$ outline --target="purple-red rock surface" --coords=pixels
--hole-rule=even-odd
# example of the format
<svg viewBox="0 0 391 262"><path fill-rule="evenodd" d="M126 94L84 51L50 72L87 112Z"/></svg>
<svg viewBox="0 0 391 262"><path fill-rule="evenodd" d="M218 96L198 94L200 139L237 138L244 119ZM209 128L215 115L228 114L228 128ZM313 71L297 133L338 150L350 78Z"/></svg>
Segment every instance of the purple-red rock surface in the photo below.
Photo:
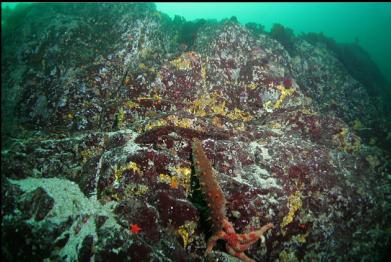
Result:
<svg viewBox="0 0 391 262"><path fill-rule="evenodd" d="M2 256L6 261L234 261L219 241L212 253L204 257L207 239L211 235L207 204L200 193L191 156L191 142L194 137L200 139L226 199L227 216L237 232L247 232L272 222L275 227L246 251L246 255L257 261L386 261L391 251L391 173L390 169L391 115L365 85L356 80L330 50L297 37L292 44L293 54L267 32L258 34L232 20L187 22L183 19L172 19L155 9L154 4L35 4L17 9L2 33L2 140L1 176ZM192 28L193 32L183 35L184 28Z"/></svg>

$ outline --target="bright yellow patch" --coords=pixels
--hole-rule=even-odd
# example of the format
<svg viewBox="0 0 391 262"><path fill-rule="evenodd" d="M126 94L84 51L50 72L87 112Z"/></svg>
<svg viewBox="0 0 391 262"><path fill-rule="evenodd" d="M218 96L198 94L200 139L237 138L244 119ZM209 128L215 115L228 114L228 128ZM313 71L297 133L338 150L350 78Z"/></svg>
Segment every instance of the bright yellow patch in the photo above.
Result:
<svg viewBox="0 0 391 262"><path fill-rule="evenodd" d="M192 238L196 227L197 226L195 222L191 221L189 222L187 222L183 225L178 228L177 233L178 234L182 237L183 241L183 245L185 249L194 239Z"/></svg>
<svg viewBox="0 0 391 262"><path fill-rule="evenodd" d="M274 106L274 109L276 109L280 108L282 104L286 98L287 96L291 96L295 91L295 89L294 88L290 88L286 89L284 86L280 85L279 84L276 88L281 92L279 99L276 102Z"/></svg>
<svg viewBox="0 0 391 262"><path fill-rule="evenodd" d="M282 224L281 222L280 226L282 230L293 221L295 215L297 211L301 208L302 204L301 195L300 191L297 191L293 193L293 194L289 196L288 201L289 212L288 213L283 219ZM284 235L285 232L286 231L282 231Z"/></svg>
<svg viewBox="0 0 391 262"><path fill-rule="evenodd" d="M173 126L185 128L190 128L195 129L194 124L193 126L194 119L186 118L178 118L178 117L174 115L170 115L163 119L159 119L155 121L150 122L144 127L144 131L147 131L157 127L166 126Z"/></svg>
<svg viewBox="0 0 391 262"><path fill-rule="evenodd" d="M268 112L273 112L273 110L272 101L265 101L267 102L263 103L263 108Z"/></svg>
<svg viewBox="0 0 391 262"><path fill-rule="evenodd" d="M198 99L193 101L189 106L188 112L189 112L199 117L203 117L207 115L212 116L225 116L232 120L239 120L247 122L252 120L252 116L248 113L245 112L238 108L235 108L230 112L226 106L226 101L216 92L212 92L214 93L203 95ZM214 118L214 124L219 127L219 122Z"/></svg>
<svg viewBox="0 0 391 262"><path fill-rule="evenodd" d="M297 241L300 243L306 243L306 239L309 233L308 231L307 233L298 235L297 237Z"/></svg>
<svg viewBox="0 0 391 262"><path fill-rule="evenodd" d="M114 172L115 182L118 182L122 177L124 172L127 171L132 171L137 174L142 175L143 173L139 167L138 167L137 163L131 161L127 164L126 165L119 168L118 169L117 164L114 168Z"/></svg>
<svg viewBox="0 0 391 262"><path fill-rule="evenodd" d="M226 101L221 98L220 97L217 92L212 92L214 93L201 95L202 96L198 99L194 100L189 106L189 107L188 111L193 114L200 117L203 117L207 115L214 115L216 114L225 115L227 110L226 109L225 105Z"/></svg>
<svg viewBox="0 0 391 262"><path fill-rule="evenodd" d="M178 177L174 176L172 176L165 174L161 173L159 176L160 183L161 182L170 185L171 188L174 189L178 189L179 184Z"/></svg>
<svg viewBox="0 0 391 262"><path fill-rule="evenodd" d="M167 117L167 121L172 125L184 128L192 128L193 123L193 119L185 118L181 119L174 115L171 115Z"/></svg>
<svg viewBox="0 0 391 262"><path fill-rule="evenodd" d="M117 165L115 165L114 168L114 173L115 183L119 183L118 182L122 177L123 173L122 170L118 169Z"/></svg>
<svg viewBox="0 0 391 262"><path fill-rule="evenodd" d="M72 114L71 112L67 114L67 118L68 120L72 120L74 117L73 112Z"/></svg>
<svg viewBox="0 0 391 262"><path fill-rule="evenodd" d="M247 85L248 88L252 90L254 90L258 87L257 86L255 83L251 83Z"/></svg>
<svg viewBox="0 0 391 262"><path fill-rule="evenodd" d="M152 96L141 96L136 99L139 103L142 100L152 100L154 101L159 102L163 99L162 98L161 96L157 94L153 94Z"/></svg>
<svg viewBox="0 0 391 262"><path fill-rule="evenodd" d="M300 110L303 114L310 115L317 115L317 113L309 110L310 109L304 108Z"/></svg>
<svg viewBox="0 0 391 262"><path fill-rule="evenodd" d="M166 174L161 173L160 175L159 173L159 181L163 183L167 183L167 184L171 183L171 176Z"/></svg>
<svg viewBox="0 0 391 262"><path fill-rule="evenodd" d="M129 162L126 166L125 168L127 168L124 170L131 170L136 173L141 173L141 171L137 164L138 163L133 162Z"/></svg>
<svg viewBox="0 0 391 262"><path fill-rule="evenodd" d="M227 117L231 119L232 120L240 120L246 122L250 121L252 120L252 116L249 114L237 108L234 108L234 110L227 114Z"/></svg>
<svg viewBox="0 0 391 262"><path fill-rule="evenodd" d="M120 106L117 117L118 125L119 128L123 127L125 118L125 112L122 106L121 108Z"/></svg>
<svg viewBox="0 0 391 262"><path fill-rule="evenodd" d="M186 192L188 192L190 189L191 171L191 169L187 167L175 167L174 170L179 177L179 179L181 183L184 187Z"/></svg>
<svg viewBox="0 0 391 262"><path fill-rule="evenodd" d="M144 129L146 130L144 131L147 131L157 127L163 126L167 125L167 121L163 119L159 119L159 120L151 122L150 122L146 125Z"/></svg>
<svg viewBox="0 0 391 262"><path fill-rule="evenodd" d="M128 109L139 108L139 104L135 102L128 100L130 101L126 101L124 104L124 106Z"/></svg>
<svg viewBox="0 0 391 262"><path fill-rule="evenodd" d="M126 186L125 191L125 195L141 196L147 194L149 189L148 186L140 184L136 185L132 184L130 184Z"/></svg>
<svg viewBox="0 0 391 262"><path fill-rule="evenodd" d="M206 67L204 63L202 63L201 68L201 76L202 80L204 80L205 82L207 72L206 71Z"/></svg>
<svg viewBox="0 0 391 262"><path fill-rule="evenodd" d="M226 103L226 101L221 102L223 103L216 103L212 105L211 104L211 109L214 115L215 114L225 115L227 110L225 105Z"/></svg>
<svg viewBox="0 0 391 262"><path fill-rule="evenodd" d="M310 232L306 232L306 233L293 236L292 235L292 240L295 242L302 244L306 243L306 238L308 237L309 233Z"/></svg>
<svg viewBox="0 0 391 262"><path fill-rule="evenodd" d="M170 64L174 66L176 69L181 70L189 70L193 67L192 66L191 62L187 56L183 56L183 55L179 57L178 58L171 61Z"/></svg>
<svg viewBox="0 0 391 262"><path fill-rule="evenodd" d="M162 182L170 185L171 188L175 188L175 189L181 186L185 189L186 195L187 195L190 190L191 174L191 169L187 167L175 166L177 167L170 167L170 171L172 174L171 176L166 174L160 174L159 177L160 182Z"/></svg>

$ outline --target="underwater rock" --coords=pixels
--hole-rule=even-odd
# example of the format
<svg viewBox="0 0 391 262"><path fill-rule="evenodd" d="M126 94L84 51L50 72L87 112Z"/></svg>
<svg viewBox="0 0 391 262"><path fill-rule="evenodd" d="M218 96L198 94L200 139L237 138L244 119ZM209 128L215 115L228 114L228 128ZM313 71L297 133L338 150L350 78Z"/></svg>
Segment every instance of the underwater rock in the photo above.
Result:
<svg viewBox="0 0 391 262"><path fill-rule="evenodd" d="M206 240L211 236L210 211L199 189L199 182L194 173L191 145L194 138L199 139L226 200L226 216L237 232L251 232L268 223L275 226L244 253L254 260L381 260L385 258L390 237L391 204L390 152L387 148L390 138L390 119L374 94L369 94L363 84L354 78L333 53L302 38L289 39L289 53L280 38L261 31L255 33L231 19L219 22L203 21L192 26L179 19L172 20L155 9L154 5L140 3L116 4L41 4L23 9L30 15L19 21L18 35L6 30L4 36L4 49L2 64L2 93L7 98L2 106L2 143L2 243L2 251L7 261L20 260L48 260L189 261L234 261L222 244L218 242L214 251L205 258ZM192 32L184 32L184 28L191 28Z"/></svg>

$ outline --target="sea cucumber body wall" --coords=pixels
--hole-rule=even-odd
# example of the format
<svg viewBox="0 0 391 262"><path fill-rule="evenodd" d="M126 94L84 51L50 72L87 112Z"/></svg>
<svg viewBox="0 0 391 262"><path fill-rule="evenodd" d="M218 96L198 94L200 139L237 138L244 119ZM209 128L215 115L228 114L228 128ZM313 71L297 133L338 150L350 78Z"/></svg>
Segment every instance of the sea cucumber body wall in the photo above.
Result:
<svg viewBox="0 0 391 262"><path fill-rule="evenodd" d="M203 150L201 141L194 138L192 147L193 157L193 162L195 167L195 171L200 183L202 191L208 204L208 206L211 212L211 217L213 224L213 230L217 232L221 230L223 226L223 221L226 216L226 212L225 208L226 202L225 197L216 179L215 174L211 165L208 159Z"/></svg>

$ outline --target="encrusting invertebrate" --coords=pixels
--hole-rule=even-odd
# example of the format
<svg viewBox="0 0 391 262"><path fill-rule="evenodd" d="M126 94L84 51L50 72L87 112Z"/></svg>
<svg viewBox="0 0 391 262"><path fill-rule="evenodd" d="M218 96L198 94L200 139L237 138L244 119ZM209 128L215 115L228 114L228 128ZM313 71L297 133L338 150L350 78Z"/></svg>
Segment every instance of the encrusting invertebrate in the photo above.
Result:
<svg viewBox="0 0 391 262"><path fill-rule="evenodd" d="M205 255L211 252L213 248L216 244L217 240L222 239L226 241L226 250L232 255L237 257L246 262L256 262L247 256L244 252L246 250L254 243L268 230L274 227L272 223L268 223L259 229L248 233L240 234L236 233L232 225L227 219L225 206L226 202L224 194L217 181L212 167L208 159L203 150L201 141L195 138L192 145L193 164L203 192L211 212L213 235L209 238Z"/></svg>

